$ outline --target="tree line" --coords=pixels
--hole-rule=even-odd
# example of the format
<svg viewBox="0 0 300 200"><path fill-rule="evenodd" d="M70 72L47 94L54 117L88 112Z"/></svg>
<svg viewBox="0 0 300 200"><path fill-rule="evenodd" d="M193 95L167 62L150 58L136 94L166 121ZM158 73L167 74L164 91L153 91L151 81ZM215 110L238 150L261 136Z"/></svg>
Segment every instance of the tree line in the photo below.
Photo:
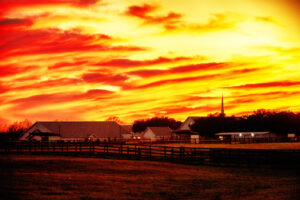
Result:
<svg viewBox="0 0 300 200"><path fill-rule="evenodd" d="M180 121L178 121L172 118L164 117L152 117L154 118L146 119L142 119L134 121L132 129L133 132L139 132L146 131L144 130L148 127L168 127L171 129L177 129L181 126L182 122Z"/></svg>
<svg viewBox="0 0 300 200"><path fill-rule="evenodd" d="M280 112L261 109L260 110L254 111L253 114L242 116L243 117L229 116L229 117L218 114L210 114L206 117L202 117L196 120L194 124L190 126L191 130L198 133L203 136L208 137L214 137L216 133L223 132L240 132L263 131L269 131L276 134L281 135L285 135L288 133L295 133L296 135L300 135L300 112L296 113L288 111L280 111ZM155 117L147 119L141 119L134 121L132 129L133 132L140 132L144 131L148 127L168 127L174 130L178 129L181 126L182 122L178 121L173 118L163 117ZM6 131L0 132L0 141L11 141L19 139L22 135L32 124L29 120L25 120L20 122L15 122L7 127Z"/></svg>
<svg viewBox="0 0 300 200"><path fill-rule="evenodd" d="M24 121L18 121L13 123L9 125L0 132L0 142L9 141L14 141L19 139L23 134L32 124L29 120L25 119Z"/></svg>
<svg viewBox="0 0 300 200"><path fill-rule="evenodd" d="M286 134L290 133L294 133L300 136L300 113L296 113L288 111L282 111L278 112L261 109L256 111L252 114L239 117L231 116L229 117L217 115L210 115L206 117L197 119L194 124L190 126L193 131L197 132L201 135L207 137L214 137L216 133L223 132L240 132L263 131L269 131L278 135L286 136Z"/></svg>

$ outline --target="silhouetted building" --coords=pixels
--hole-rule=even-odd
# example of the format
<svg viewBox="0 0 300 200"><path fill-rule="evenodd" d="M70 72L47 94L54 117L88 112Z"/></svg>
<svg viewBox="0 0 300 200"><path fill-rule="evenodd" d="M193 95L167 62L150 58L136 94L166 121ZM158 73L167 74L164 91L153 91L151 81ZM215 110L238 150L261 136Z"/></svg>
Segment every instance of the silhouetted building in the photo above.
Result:
<svg viewBox="0 0 300 200"><path fill-rule="evenodd" d="M223 140L237 138L265 138L272 137L275 135L267 131L263 131L265 132L228 132L218 133L215 135L219 137L219 139Z"/></svg>
<svg viewBox="0 0 300 200"><path fill-rule="evenodd" d="M154 141L157 140L168 139L172 137L172 130L168 127L146 127L148 128L144 131L143 138L146 139L150 139Z"/></svg>
<svg viewBox="0 0 300 200"><path fill-rule="evenodd" d="M221 105L221 111L220 115L221 117L225 117L224 107L223 96L222 94Z"/></svg>
<svg viewBox="0 0 300 200"><path fill-rule="evenodd" d="M60 121L54 122L37 122L30 127L19 140L26 140L49 141L87 141L85 140L98 141L96 140L102 141L107 140L105 141L116 139L123 138L131 133L123 127L117 123L113 121L91 121L87 122L83 121L71 122L67 121L67 122Z"/></svg>

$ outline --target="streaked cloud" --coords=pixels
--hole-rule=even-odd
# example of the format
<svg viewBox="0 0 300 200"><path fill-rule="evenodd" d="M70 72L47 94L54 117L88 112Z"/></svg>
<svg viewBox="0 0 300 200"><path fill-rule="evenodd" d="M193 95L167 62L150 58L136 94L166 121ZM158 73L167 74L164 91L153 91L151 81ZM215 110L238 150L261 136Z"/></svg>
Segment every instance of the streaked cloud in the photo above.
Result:
<svg viewBox="0 0 300 200"><path fill-rule="evenodd" d="M260 108L271 109L289 109L293 111L300 111L299 69L300 65L299 12L299 2L292 0L261 1L255 0L238 1L234 0L223 1L213 0L204 2L195 0L179 1L168 0L157 2L150 1L102 0L41 0L37 1L5 0L0 2L0 110L3 115L1 120L6 122L26 119L33 120L104 120L111 116L117 116L126 123L130 123L136 119L166 115L181 120L192 114L202 116L220 111L220 98L223 93L225 104L225 111L227 115L237 114L241 115Z"/></svg>

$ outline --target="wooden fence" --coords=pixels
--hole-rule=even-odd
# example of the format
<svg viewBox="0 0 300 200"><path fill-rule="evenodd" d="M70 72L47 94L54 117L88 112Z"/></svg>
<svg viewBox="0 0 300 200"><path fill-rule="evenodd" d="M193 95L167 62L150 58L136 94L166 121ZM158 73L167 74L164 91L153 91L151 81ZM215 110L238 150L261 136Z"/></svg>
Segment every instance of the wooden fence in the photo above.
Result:
<svg viewBox="0 0 300 200"><path fill-rule="evenodd" d="M187 138L183 139L165 138L158 140L154 141L150 139L142 139L138 140L128 139L120 139L115 142L126 144L159 144L178 143L182 143L203 144L234 144L239 143L243 144L258 143L275 143L296 142L300 142L300 137L298 136L296 137L290 137L292 138L286 137L270 137L260 138L254 137L248 138L246 137L227 139L222 140L218 139L191 139Z"/></svg>
<svg viewBox="0 0 300 200"><path fill-rule="evenodd" d="M72 156L86 155L98 157L111 158L133 159L140 160L146 160L167 161L183 163L220 166L251 167L263 166L274 167L286 167L291 168L300 167L300 150L268 150L246 149L227 149L205 148L173 147L142 145L108 144L92 142L60 142L14 142L0 145L0 153L17 153L46 154L74 155Z"/></svg>

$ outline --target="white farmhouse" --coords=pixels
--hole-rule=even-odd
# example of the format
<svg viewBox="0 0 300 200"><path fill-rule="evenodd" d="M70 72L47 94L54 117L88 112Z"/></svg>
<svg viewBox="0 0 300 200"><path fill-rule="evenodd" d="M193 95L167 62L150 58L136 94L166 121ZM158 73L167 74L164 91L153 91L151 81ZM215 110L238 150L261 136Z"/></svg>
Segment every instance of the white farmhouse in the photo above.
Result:
<svg viewBox="0 0 300 200"><path fill-rule="evenodd" d="M147 127L147 128L144 133L143 138L147 139L151 139L153 141L165 139L171 138L172 136L172 130L168 127Z"/></svg>
<svg viewBox="0 0 300 200"><path fill-rule="evenodd" d="M184 131L188 131L192 129L190 128L197 120L203 118L207 118L205 117L193 116L189 116L182 124L179 129L180 130Z"/></svg>

